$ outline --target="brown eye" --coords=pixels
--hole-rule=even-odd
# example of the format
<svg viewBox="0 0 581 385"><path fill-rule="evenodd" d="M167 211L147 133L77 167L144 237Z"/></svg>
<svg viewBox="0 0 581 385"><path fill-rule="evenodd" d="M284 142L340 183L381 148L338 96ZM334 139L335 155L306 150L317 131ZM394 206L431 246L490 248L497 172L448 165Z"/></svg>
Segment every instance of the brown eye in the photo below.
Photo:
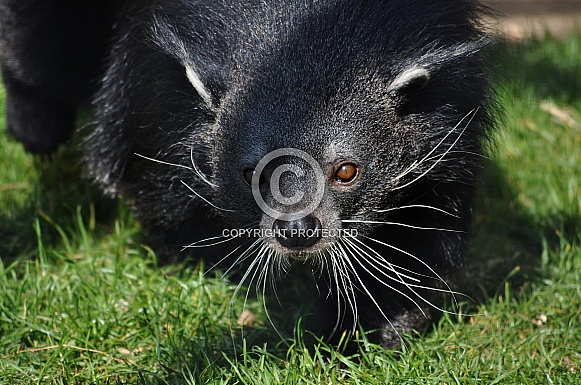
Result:
<svg viewBox="0 0 581 385"><path fill-rule="evenodd" d="M256 172L254 169L250 168L244 170L243 175L245 182L250 185L252 184L252 180L254 175ZM264 180L264 176L262 175L260 175L259 182L259 184L263 184Z"/></svg>
<svg viewBox="0 0 581 385"><path fill-rule="evenodd" d="M354 182L358 176L359 172L358 168L355 164L351 163L343 163L338 166L335 172L334 177L335 181L340 184L348 184Z"/></svg>

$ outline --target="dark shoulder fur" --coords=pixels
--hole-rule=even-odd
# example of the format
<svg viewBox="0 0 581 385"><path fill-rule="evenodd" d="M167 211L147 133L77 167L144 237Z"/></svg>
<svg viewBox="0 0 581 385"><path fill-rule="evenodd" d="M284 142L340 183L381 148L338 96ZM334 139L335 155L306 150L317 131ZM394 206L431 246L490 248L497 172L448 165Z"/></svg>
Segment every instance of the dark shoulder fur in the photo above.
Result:
<svg viewBox="0 0 581 385"><path fill-rule="evenodd" d="M113 34L112 26L116 16L117 0L1 0L0 5L0 62L2 66L2 77L7 91L6 108L7 130L24 144L26 149L35 153L48 154L56 151L58 145L68 140L73 132L77 111L83 104L88 104L99 85L99 76L103 68L107 54L108 44Z"/></svg>

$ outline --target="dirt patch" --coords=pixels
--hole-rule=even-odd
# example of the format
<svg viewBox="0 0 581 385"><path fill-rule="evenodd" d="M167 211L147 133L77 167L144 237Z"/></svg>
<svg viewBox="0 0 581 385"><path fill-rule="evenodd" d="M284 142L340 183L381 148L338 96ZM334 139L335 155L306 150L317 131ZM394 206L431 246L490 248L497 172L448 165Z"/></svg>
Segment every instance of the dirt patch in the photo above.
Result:
<svg viewBox="0 0 581 385"><path fill-rule="evenodd" d="M573 12L581 13L581 1L577 0L484 0L484 3L491 7L508 16L515 15L534 15L557 14L567 15Z"/></svg>
<svg viewBox="0 0 581 385"><path fill-rule="evenodd" d="M581 32L581 0L486 0L486 4L498 12L494 18L486 20L487 24L501 33L512 39L519 39L548 34L558 37L564 37L576 32Z"/></svg>

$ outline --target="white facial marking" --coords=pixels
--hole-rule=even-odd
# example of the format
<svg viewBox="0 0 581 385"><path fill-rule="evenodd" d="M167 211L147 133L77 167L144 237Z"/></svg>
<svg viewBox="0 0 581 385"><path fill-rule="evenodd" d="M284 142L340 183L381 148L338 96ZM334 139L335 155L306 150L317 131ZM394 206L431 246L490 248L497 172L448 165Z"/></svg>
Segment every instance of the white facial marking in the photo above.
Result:
<svg viewBox="0 0 581 385"><path fill-rule="evenodd" d="M408 84L419 78L428 80L430 77L429 71L424 68L414 66L405 70L398 75L393 81L388 88L388 91L395 91L404 87Z"/></svg>
<svg viewBox="0 0 581 385"><path fill-rule="evenodd" d="M209 93L200 79L197 73L190 66L186 66L186 73L187 77L202 99L207 106L212 106L212 101L211 97Z"/></svg>

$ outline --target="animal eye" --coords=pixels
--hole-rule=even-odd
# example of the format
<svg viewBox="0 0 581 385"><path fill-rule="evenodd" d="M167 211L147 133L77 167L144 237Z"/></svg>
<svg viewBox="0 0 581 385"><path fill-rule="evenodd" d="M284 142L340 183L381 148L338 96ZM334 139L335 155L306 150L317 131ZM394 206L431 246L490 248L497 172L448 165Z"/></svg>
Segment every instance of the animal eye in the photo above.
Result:
<svg viewBox="0 0 581 385"><path fill-rule="evenodd" d="M347 162L339 165L336 169L334 176L334 180L339 184L343 184L343 185L352 183L356 180L359 175L359 170L358 166L353 163Z"/></svg>
<svg viewBox="0 0 581 385"><path fill-rule="evenodd" d="M255 170L250 168L244 170L243 175L245 182L250 185L252 183L252 179L255 173Z"/></svg>
<svg viewBox="0 0 581 385"><path fill-rule="evenodd" d="M245 182L250 185L252 184L252 180L257 170L250 168L244 170L243 175ZM264 176L261 174L259 178L259 184L263 184L264 182Z"/></svg>

